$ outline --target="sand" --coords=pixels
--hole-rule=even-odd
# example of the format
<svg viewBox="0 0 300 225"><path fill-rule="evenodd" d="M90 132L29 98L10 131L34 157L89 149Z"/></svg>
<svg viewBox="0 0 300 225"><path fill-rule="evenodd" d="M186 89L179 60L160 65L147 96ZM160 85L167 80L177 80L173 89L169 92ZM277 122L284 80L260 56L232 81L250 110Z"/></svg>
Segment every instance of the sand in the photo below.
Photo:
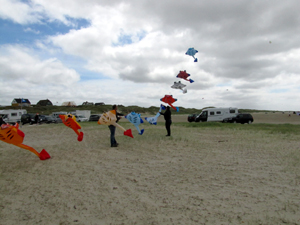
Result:
<svg viewBox="0 0 300 225"><path fill-rule="evenodd" d="M24 144L30 145L40 152L44 147L53 158L43 161L39 160L33 153L0 141L0 225L29 224L51 224L55 225L80 224L92 225L105 224L300 224L300 151L299 134L238 129L242 126L252 126L256 123L285 123L300 124L300 117L293 115L289 118L287 114L259 114L253 114L255 121L253 125L232 124L237 129L190 127L184 127L181 122L185 122L187 116L173 116L172 137L165 137L166 133L163 123L156 126L143 125L145 132L141 137L130 123L120 123L123 127L132 128L134 139L122 135L119 129L116 133L116 139L120 144L118 148L111 148L109 142L109 131L107 127L97 125L93 122L81 123L84 136L82 143L77 141L75 132L61 124L33 126L24 125L21 129L25 134Z"/></svg>

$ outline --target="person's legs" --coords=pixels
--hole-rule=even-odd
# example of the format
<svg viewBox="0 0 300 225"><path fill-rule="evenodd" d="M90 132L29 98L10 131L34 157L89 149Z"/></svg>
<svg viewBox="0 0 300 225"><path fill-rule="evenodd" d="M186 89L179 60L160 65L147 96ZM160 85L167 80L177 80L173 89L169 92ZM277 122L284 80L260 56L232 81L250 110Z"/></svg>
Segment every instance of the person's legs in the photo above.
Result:
<svg viewBox="0 0 300 225"><path fill-rule="evenodd" d="M115 133L116 127L112 125L109 126L110 132L111 133L110 136L111 147L113 147L115 145L117 145L117 143L115 139Z"/></svg>
<svg viewBox="0 0 300 225"><path fill-rule="evenodd" d="M172 122L170 121L166 121L165 125L166 127L167 132L167 136L170 136L171 134L171 132L170 127Z"/></svg>

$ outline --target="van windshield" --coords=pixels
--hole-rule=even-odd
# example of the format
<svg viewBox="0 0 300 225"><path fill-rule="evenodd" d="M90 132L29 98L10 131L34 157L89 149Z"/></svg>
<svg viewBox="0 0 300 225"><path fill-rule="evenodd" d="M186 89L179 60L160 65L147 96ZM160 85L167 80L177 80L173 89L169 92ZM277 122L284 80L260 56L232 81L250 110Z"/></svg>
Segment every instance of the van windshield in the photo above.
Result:
<svg viewBox="0 0 300 225"><path fill-rule="evenodd" d="M6 114L1 114L2 118L4 119L8 117L8 115Z"/></svg>

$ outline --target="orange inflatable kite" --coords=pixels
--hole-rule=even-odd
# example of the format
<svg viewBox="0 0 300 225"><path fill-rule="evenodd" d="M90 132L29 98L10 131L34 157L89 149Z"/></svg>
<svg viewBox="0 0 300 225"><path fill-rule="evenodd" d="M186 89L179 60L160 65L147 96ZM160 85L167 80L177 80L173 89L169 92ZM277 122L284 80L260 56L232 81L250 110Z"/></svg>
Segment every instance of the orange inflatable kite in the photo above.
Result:
<svg viewBox="0 0 300 225"><path fill-rule="evenodd" d="M22 131L17 128L19 128L19 124L17 122L14 126L6 124L2 124L0 128L0 140L1 140L7 143L15 145L19 147L30 151L38 156L41 160L45 160L50 158L50 156L46 150L44 149L39 153L33 148L29 146L22 144L24 139L25 135Z"/></svg>
<svg viewBox="0 0 300 225"><path fill-rule="evenodd" d="M70 114L66 115L59 115L59 116L62 120L63 123L68 127L69 127L75 131L75 132L78 136L77 140L80 141L84 140L83 139L83 134L84 136L83 132L79 132L78 130L82 128L81 127L76 120L76 117L74 115Z"/></svg>

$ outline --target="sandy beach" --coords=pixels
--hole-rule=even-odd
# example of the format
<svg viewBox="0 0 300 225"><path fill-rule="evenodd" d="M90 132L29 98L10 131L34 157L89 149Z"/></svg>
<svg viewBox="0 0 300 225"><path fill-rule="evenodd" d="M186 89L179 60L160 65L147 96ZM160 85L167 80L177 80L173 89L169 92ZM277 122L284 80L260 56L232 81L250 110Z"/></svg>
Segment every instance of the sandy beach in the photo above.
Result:
<svg viewBox="0 0 300 225"><path fill-rule="evenodd" d="M62 124L56 124L35 126L25 125L20 128L25 134L24 144L34 147L39 152L45 148L52 158L41 162L33 153L0 141L0 225L25 225L43 224L56 225L141 224L300 224L300 133L291 133L271 132L253 129L241 129L241 126L255 126L256 123L300 125L300 117L295 115L258 113L253 115L255 120L252 125L232 124L229 128L223 127L188 127L183 125L187 116L173 116L172 136L167 138L162 116L158 125L141 124L146 133L139 135L133 125L127 122L119 123L127 129L131 128L134 135L133 139L123 135L121 130L116 130L116 138L120 145L116 148L111 148L109 142L109 129L94 122L81 123L84 137L82 142L78 142L75 132Z"/></svg>

